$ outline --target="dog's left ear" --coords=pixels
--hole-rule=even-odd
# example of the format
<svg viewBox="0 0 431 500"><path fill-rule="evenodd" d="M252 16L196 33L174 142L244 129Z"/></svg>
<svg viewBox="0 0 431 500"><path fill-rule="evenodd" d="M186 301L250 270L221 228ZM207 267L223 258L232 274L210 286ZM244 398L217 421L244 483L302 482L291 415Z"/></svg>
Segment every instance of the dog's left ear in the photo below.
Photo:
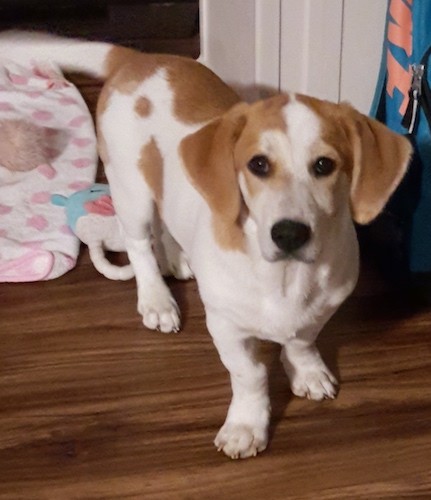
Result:
<svg viewBox="0 0 431 500"><path fill-rule="evenodd" d="M366 224L372 221L383 209L389 199L401 181L407 169L412 152L412 148L409 141L404 137L392 131L387 127L375 120L363 115L349 106L344 104L348 117L347 121L350 139L353 147L353 166L350 197L353 217L355 221L361 224Z"/></svg>
<svg viewBox="0 0 431 500"><path fill-rule="evenodd" d="M246 123L246 111L249 105L245 103L238 103L221 117L211 122L196 132L186 137L180 144L180 152L183 159L185 168L192 183L205 199L213 213L214 224L218 241L225 247L239 247L239 220L242 202L234 162L234 147Z"/></svg>

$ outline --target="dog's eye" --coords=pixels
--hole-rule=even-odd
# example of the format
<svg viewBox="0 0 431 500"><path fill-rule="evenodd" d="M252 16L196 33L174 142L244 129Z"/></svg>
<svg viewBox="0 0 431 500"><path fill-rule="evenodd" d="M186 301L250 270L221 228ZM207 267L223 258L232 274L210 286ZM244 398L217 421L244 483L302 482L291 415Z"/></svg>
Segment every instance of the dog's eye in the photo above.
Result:
<svg viewBox="0 0 431 500"><path fill-rule="evenodd" d="M312 171L315 177L323 177L328 176L334 171L336 166L335 161L327 157L319 157L312 167Z"/></svg>
<svg viewBox="0 0 431 500"><path fill-rule="evenodd" d="M270 165L269 161L267 157L263 155L257 155L252 158L248 163L248 169L255 175L259 177L266 177L269 173L270 169Z"/></svg>

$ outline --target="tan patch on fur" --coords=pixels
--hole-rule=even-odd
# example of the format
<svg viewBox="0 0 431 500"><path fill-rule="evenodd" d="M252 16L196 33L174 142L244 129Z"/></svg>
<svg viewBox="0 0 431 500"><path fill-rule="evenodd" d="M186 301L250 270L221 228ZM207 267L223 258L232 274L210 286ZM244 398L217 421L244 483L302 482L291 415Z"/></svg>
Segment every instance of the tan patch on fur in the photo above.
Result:
<svg viewBox="0 0 431 500"><path fill-rule="evenodd" d="M99 113L103 113L110 94L114 89L122 93L129 94L133 93L142 82L153 75L159 69L165 69L167 73L167 80L173 91L173 103L174 113L178 119L186 123L198 123L207 121L221 115L239 101L238 95L209 69L192 59L175 55L153 54L147 54L120 47L114 47L107 57L106 67L109 77L98 108Z"/></svg>
<svg viewBox="0 0 431 500"><path fill-rule="evenodd" d="M218 77L214 73L204 66L190 59L182 58L172 60L168 68L168 79L171 87L174 93L174 112L177 118L186 123L198 123L207 121L224 113L240 100L238 95Z"/></svg>
<svg viewBox="0 0 431 500"><path fill-rule="evenodd" d="M248 192L251 197L256 197L263 189L280 190L284 189L289 184L289 176L279 164L276 162L272 164L271 173L268 177L260 178L253 174L245 167L241 168L243 173Z"/></svg>
<svg viewBox="0 0 431 500"><path fill-rule="evenodd" d="M106 71L108 76L99 98L97 108L97 115L103 114L109 102L109 98L114 90L124 94L131 94L136 90L142 81L153 75L162 64L166 57L171 57L169 56L145 54L134 50L122 47L114 47L108 55L105 64Z"/></svg>
<svg viewBox="0 0 431 500"><path fill-rule="evenodd" d="M139 116L143 118L147 117L151 114L152 110L152 104L150 100L148 98L141 96L136 100L135 107L135 111Z"/></svg>
<svg viewBox="0 0 431 500"><path fill-rule="evenodd" d="M124 94L130 94L134 92L140 84L155 73L163 65L165 58L170 56L146 54L127 49L121 49L126 51L122 55L122 62L112 62L111 67L114 68L108 81L109 85L118 91ZM112 54L113 59L117 54Z"/></svg>
<svg viewBox="0 0 431 500"><path fill-rule="evenodd" d="M283 108L289 103L289 96L282 94L277 96L258 102L251 106L247 114L247 124L243 131L235 149L235 162L239 168L243 173L249 194L254 197L263 189L282 189L288 181L288 177L284 169L279 160L275 157L268 156L270 167L270 171L268 176L261 179L250 172L247 167L248 163L254 156L268 154L260 149L260 145L262 133L273 130L287 133L287 126L283 114Z"/></svg>
<svg viewBox="0 0 431 500"><path fill-rule="evenodd" d="M402 136L395 133L382 124L360 113L349 105L344 103L338 105L304 96L297 96L297 99L313 109L323 122L323 134L322 139L336 149L341 159L341 167L349 177L351 184L351 190L350 195L352 214L356 222L363 224L369 223L379 214L405 174L411 153L411 146L408 140Z"/></svg>
<svg viewBox="0 0 431 500"><path fill-rule="evenodd" d="M249 122L254 124L263 130L279 129L280 130L286 132L286 123L282 111L285 106L289 103L290 97L286 94L281 94L264 100L258 101L250 107Z"/></svg>
<svg viewBox="0 0 431 500"><path fill-rule="evenodd" d="M153 194L159 213L160 215L162 212L163 190L163 159L154 137L142 148L138 166Z"/></svg>
<svg viewBox="0 0 431 500"><path fill-rule="evenodd" d="M234 163L233 152L235 143L238 138L245 123L243 112L247 105L240 104L222 118L212 122L195 133L183 139L180 145L180 153L183 159L185 168L191 182L202 195L212 211L214 232L216 240L221 247L228 250L245 251L244 235L241 223L241 213L243 206Z"/></svg>
<svg viewBox="0 0 431 500"><path fill-rule="evenodd" d="M298 101L303 103L313 111L321 121L322 127L321 126L322 134L321 138L323 143L328 145L335 150L340 158L341 167L350 177L353 167L353 154L351 141L345 125L345 118L342 105L320 100L308 96L298 95L296 97Z"/></svg>
<svg viewBox="0 0 431 500"><path fill-rule="evenodd" d="M137 51L124 47L116 46L111 49L108 55L105 62L105 71L109 78L113 76L116 72L126 64L130 62L134 62L134 60L140 53Z"/></svg>

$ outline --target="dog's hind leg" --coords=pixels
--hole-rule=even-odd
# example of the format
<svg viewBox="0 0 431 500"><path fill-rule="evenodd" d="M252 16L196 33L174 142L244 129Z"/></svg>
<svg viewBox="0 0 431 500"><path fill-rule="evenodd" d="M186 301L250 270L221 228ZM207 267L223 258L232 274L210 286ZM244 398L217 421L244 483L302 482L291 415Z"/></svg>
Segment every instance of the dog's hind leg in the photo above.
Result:
<svg viewBox="0 0 431 500"><path fill-rule="evenodd" d="M138 310L143 317L143 323L147 328L160 330L164 332L178 331L180 327L180 319L178 307L161 275L152 246L152 228L154 217L155 205L151 191L136 168L136 174L125 178L121 174L121 169L114 169L108 164L105 168L110 185L113 203L119 220L124 232L126 249L136 277L138 298Z"/></svg>
<svg viewBox="0 0 431 500"><path fill-rule="evenodd" d="M161 274L164 276L172 276L179 280L186 280L190 279L194 276L185 253L181 247L172 236L156 211L153 224L153 250L157 260Z"/></svg>

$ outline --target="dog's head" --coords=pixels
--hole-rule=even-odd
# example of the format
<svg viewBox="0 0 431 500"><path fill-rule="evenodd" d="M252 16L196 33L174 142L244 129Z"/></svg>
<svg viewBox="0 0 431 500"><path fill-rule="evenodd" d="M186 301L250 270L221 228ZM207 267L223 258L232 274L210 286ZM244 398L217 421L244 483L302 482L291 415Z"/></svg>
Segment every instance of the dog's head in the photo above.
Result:
<svg viewBox="0 0 431 500"><path fill-rule="evenodd" d="M355 221L365 224L374 219L383 208L405 173L411 152L410 142L383 125L361 114L345 103L339 105L300 95L281 95L249 105L244 103L237 104L224 115L182 141L181 150L185 166L192 182L205 198L213 213L214 229L218 243L226 248L240 249L243 242L242 217L246 212L256 224L258 240L262 255L268 262L290 257L306 261L314 260L328 226L340 212L350 205L351 215Z"/></svg>

